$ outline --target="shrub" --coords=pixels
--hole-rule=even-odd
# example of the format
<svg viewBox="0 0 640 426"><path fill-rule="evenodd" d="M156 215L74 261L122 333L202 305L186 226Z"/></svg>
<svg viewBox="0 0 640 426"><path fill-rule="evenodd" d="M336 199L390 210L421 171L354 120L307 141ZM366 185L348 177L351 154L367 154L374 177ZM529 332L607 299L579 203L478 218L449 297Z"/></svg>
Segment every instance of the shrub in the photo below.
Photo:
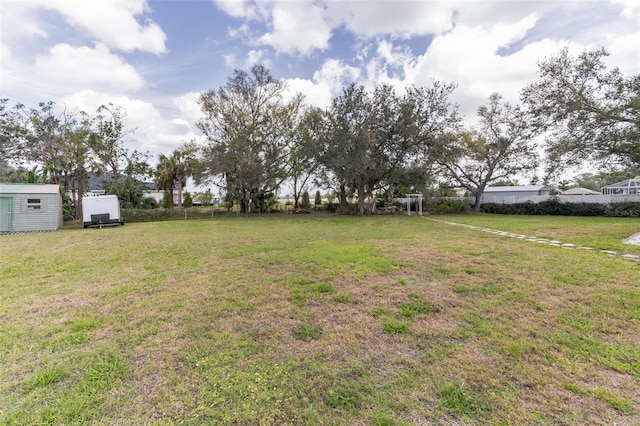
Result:
<svg viewBox="0 0 640 426"><path fill-rule="evenodd" d="M614 203L610 205L608 209L606 209L604 214L607 216L632 217L640 217L640 202L628 202L624 203Z"/></svg>
<svg viewBox="0 0 640 426"><path fill-rule="evenodd" d="M309 193L306 191L302 194L302 199L300 205L301 208L304 209L310 209L311 206L310 203Z"/></svg>
<svg viewBox="0 0 640 426"><path fill-rule="evenodd" d="M193 206L193 202L191 194L189 192L185 192L184 195L183 203L183 207L188 208L194 207Z"/></svg>
<svg viewBox="0 0 640 426"><path fill-rule="evenodd" d="M339 205L335 203L328 203L326 206L326 211L332 213L334 213L338 211L338 209Z"/></svg>
<svg viewBox="0 0 640 426"><path fill-rule="evenodd" d="M614 203L610 205L591 203L570 203L562 202L557 199L551 199L536 203L528 202L524 203L508 204L487 203L482 205L481 211L486 213L501 214L544 215L581 216L612 216L635 217L640 216L640 203L636 202L622 203Z"/></svg>
<svg viewBox="0 0 640 426"><path fill-rule="evenodd" d="M143 209L149 210L150 209L155 209L159 207L158 203L154 198L150 197L147 197L143 198L140 204L140 208Z"/></svg>
<svg viewBox="0 0 640 426"><path fill-rule="evenodd" d="M471 204L469 200L445 199L425 199L423 206L423 211L432 214L454 214L467 213L471 211Z"/></svg>

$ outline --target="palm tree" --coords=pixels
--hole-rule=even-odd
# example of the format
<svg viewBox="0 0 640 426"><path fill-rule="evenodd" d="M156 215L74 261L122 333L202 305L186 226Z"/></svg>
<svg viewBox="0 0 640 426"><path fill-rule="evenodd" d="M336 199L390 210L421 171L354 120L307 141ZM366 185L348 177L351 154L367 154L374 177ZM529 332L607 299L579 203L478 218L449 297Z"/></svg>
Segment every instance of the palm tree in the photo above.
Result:
<svg viewBox="0 0 640 426"><path fill-rule="evenodd" d="M195 153L197 149L194 144L187 143L175 150L168 156L161 154L160 156L156 174L156 182L159 188L162 187L165 191L170 190L171 207L173 207L173 185L177 183L178 194L177 205L182 208L182 193L188 177L192 176L195 162Z"/></svg>
<svg viewBox="0 0 640 426"><path fill-rule="evenodd" d="M169 208L174 208L173 190L176 177L175 174L175 165L173 156L168 157L161 153L159 157L159 162L156 168L155 181L158 189L161 189L169 193L169 197L170 203Z"/></svg>

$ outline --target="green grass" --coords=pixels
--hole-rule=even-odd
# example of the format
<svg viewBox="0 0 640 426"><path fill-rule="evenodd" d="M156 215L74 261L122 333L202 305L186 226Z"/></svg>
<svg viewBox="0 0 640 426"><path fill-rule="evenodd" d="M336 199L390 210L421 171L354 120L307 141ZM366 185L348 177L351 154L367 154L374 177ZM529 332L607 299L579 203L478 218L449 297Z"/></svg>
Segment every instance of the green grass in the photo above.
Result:
<svg viewBox="0 0 640 426"><path fill-rule="evenodd" d="M52 233L0 235L0 424L339 424L409 425L414 424L639 424L640 350L640 263L596 252L569 250L476 231L415 217L318 217L264 216L130 224L120 228L65 230ZM623 238L640 230L640 221L632 219L468 215L443 219L640 255L640 249L620 243Z"/></svg>
<svg viewBox="0 0 640 426"><path fill-rule="evenodd" d="M305 341L314 340L319 339L322 335L322 328L315 324L303 324L292 329L293 334L297 339Z"/></svg>
<svg viewBox="0 0 640 426"><path fill-rule="evenodd" d="M640 246L624 244L624 240L640 231L639 218L579 217L550 216L500 215L478 214L476 215L453 215L440 217L448 221L468 224L510 232L519 233L534 237L545 238L601 250L615 250L640 255Z"/></svg>

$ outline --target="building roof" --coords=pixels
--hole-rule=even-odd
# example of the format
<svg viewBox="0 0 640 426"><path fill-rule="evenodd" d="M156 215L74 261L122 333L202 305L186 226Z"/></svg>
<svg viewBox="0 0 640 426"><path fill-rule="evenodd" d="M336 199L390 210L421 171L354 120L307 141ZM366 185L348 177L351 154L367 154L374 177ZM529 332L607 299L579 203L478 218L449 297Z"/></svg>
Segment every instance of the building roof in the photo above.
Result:
<svg viewBox="0 0 640 426"><path fill-rule="evenodd" d="M500 192L537 192L548 189L543 185L524 185L522 186L490 186L485 188L485 193Z"/></svg>
<svg viewBox="0 0 640 426"><path fill-rule="evenodd" d="M103 174L89 173L88 186L88 190L93 191L99 191L104 190L103 181L109 181L113 179L113 172L107 172ZM155 182L144 182L145 186L148 191L154 191L158 190ZM177 189L177 184L174 184L174 189Z"/></svg>
<svg viewBox="0 0 640 426"><path fill-rule="evenodd" d="M563 191L562 190L562 195L600 195L600 193L586 188L570 188L570 189Z"/></svg>
<svg viewBox="0 0 640 426"><path fill-rule="evenodd" d="M640 179L638 178L631 178L633 179L628 179L621 182L620 182L605 186L604 188L640 188Z"/></svg>
<svg viewBox="0 0 640 426"><path fill-rule="evenodd" d="M51 184L39 184L7 183L0 183L0 194L59 194L59 185Z"/></svg>

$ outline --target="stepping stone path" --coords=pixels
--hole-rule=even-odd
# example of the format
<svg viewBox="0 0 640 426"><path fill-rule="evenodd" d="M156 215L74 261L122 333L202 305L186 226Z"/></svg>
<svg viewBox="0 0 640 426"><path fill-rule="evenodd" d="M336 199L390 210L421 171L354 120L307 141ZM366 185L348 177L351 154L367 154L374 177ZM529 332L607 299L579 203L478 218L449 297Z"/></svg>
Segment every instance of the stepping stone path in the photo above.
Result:
<svg viewBox="0 0 640 426"><path fill-rule="evenodd" d="M427 218L426 219L454 226L460 226L473 229L479 231L498 235L507 237L520 239L525 241L539 243L567 249L573 249L598 252L612 256L616 256L635 261L640 263L640 255L628 254L612 250L597 250L591 247L579 246L569 243L563 243L559 241L546 239L508 232L472 225L451 222L439 219Z"/></svg>

